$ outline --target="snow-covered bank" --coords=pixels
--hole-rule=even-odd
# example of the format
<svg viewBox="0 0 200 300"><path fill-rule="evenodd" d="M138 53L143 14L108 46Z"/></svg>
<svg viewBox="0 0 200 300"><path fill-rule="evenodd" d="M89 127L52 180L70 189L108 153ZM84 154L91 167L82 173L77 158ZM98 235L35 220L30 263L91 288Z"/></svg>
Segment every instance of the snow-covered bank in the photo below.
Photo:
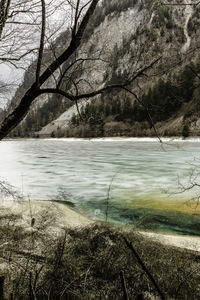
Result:
<svg viewBox="0 0 200 300"><path fill-rule="evenodd" d="M53 141L73 142L87 141L96 142L130 142L155 142L160 143L160 141L158 138L154 137L100 137L98 138L47 138L44 140ZM199 142L200 144L200 137L191 137L187 138L179 137L162 137L160 138L163 143L170 142Z"/></svg>
<svg viewBox="0 0 200 300"><path fill-rule="evenodd" d="M68 207L67 205L61 203L49 201L15 201L7 200L1 201L0 206L0 216L9 215L16 215L21 217L16 223L20 222L21 225L26 228L30 227L32 224L32 227L39 227L44 223L48 224L50 228L54 231L64 227L80 227L89 225L92 221L85 216Z"/></svg>
<svg viewBox="0 0 200 300"><path fill-rule="evenodd" d="M93 223L94 221L70 208L66 205L61 203L48 201L1 201L0 216L19 215L20 219L15 221L17 226L19 223L26 229L33 227L37 229L42 225L47 224L48 226L48 232L53 233L60 232L61 229L65 227L81 227L89 225ZM186 236L167 234L163 234L152 232L139 232L141 234L149 239L154 240L163 244L169 245L177 247L200 252L200 238L192 236Z"/></svg>
<svg viewBox="0 0 200 300"><path fill-rule="evenodd" d="M184 138L180 136L175 136L173 137L160 137L160 141L158 138L154 137L108 137L88 138L38 138L8 138L1 141L1 143L5 142L18 141L35 141L39 140L52 141L75 142L82 142L86 141L97 142L155 142L160 143L161 140L163 143L174 142L195 142L200 143L200 138L199 136L195 136L186 138Z"/></svg>
<svg viewBox="0 0 200 300"><path fill-rule="evenodd" d="M142 235L150 239L161 243L164 244L177 247L186 249L200 252L200 238L198 237L190 236L174 235L168 234L164 234L149 232L140 232Z"/></svg>

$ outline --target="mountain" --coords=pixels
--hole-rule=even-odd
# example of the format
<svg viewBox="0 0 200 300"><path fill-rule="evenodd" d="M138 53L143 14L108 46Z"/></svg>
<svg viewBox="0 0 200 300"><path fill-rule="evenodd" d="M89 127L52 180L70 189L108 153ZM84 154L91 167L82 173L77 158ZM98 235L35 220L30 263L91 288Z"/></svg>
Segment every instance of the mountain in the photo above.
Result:
<svg viewBox="0 0 200 300"><path fill-rule="evenodd" d="M97 8L93 17L87 28L82 45L75 57L71 57L71 61L63 65L62 72L63 74L77 58L81 63L71 68L70 78L66 76L61 88L71 92L85 92L89 89L98 89L105 86L122 83L134 76L152 62L158 59L158 62L131 82L128 88L131 92L119 88L104 92L93 99L85 99L75 104L62 96L54 95L46 95L39 98L24 121L12 132L12 136L47 136L58 137L65 136L86 137L109 136L153 136L157 133L162 136L199 135L200 131L200 112L199 108L200 76L200 58L198 50L200 45L200 6L184 5L189 3L188 0L180 0L178 5L166 5L166 1L158 0L126 0L104 0ZM35 64L34 61L25 75L24 81L17 91L11 103L11 109L31 83L33 78ZM55 48L61 51L66 44L67 36L71 32L67 31L60 36L55 42ZM45 62L48 63L51 56L50 51L46 50ZM58 71L55 75L57 82L61 76ZM174 4L173 0L168 2Z"/></svg>

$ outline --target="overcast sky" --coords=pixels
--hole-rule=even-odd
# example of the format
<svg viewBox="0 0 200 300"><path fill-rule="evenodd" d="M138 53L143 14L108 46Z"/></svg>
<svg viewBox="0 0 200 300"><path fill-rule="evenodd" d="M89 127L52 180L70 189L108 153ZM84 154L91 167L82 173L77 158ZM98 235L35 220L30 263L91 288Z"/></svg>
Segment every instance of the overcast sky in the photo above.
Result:
<svg viewBox="0 0 200 300"><path fill-rule="evenodd" d="M4 50L10 43L10 47L11 51L15 46L19 53L24 53L25 49L34 48L38 46L40 38L40 26L35 26L15 25L11 25L7 25L7 27L4 31L6 37L6 32L8 37L8 38L4 40L4 45L3 42L3 38L0 44L0 57L3 57L3 55L8 56L6 51ZM49 12L49 17L47 18L46 31L48 38L53 39L55 39L61 32L65 30L70 26L72 11L67 4L67 0L46 0L47 8L47 15ZM18 63L16 68L9 63L0 63L0 82L2 82L10 84L10 90L6 96L0 93L0 107L4 106L8 98L12 98L17 86L23 79L24 70L18 67L26 68L32 59L33 56L29 56L29 58ZM19 15L20 19L16 19L13 21L21 21L32 22L34 16L24 15L26 16ZM17 31L13 39L13 43L9 36L9 30L11 31L9 26L16 26L12 28ZM34 21L36 22L40 21L41 14L40 11ZM18 3L15 5L19 5L19 0L14 0L10 3ZM30 4L34 4L34 0L29 1L27 0L26 3L30 2ZM14 51L12 55L17 55L17 51ZM51 6L48 6L48 3L51 3ZM32 9L31 5L28 9ZM22 9L20 6L18 9ZM53 38L51 36L53 32ZM17 42L20 46L18 47ZM86 0L81 0L84 2ZM38 12L38 6L37 9Z"/></svg>

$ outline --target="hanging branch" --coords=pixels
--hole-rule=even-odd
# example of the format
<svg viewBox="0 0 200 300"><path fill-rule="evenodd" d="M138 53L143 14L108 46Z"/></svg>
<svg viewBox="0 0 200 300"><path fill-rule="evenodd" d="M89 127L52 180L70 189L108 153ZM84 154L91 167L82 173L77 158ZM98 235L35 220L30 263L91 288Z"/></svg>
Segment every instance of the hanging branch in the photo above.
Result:
<svg viewBox="0 0 200 300"><path fill-rule="evenodd" d="M39 80L41 68L43 55L44 47L45 30L46 24L46 12L45 1L43 0L41 0L42 12L42 26L41 31L40 44L38 56L36 72L36 84L38 87L39 83Z"/></svg>
<svg viewBox="0 0 200 300"><path fill-rule="evenodd" d="M33 84L27 91L16 108L10 113L8 115L0 125L0 140L4 138L12 129L16 127L19 123L27 114L33 101L41 94L40 88L55 71L67 60L74 54L80 45L86 28L89 21L94 12L99 0L93 0L90 5L81 22L76 34L72 39L69 46L64 51L59 57L52 62ZM43 53L43 51L40 52Z"/></svg>
<svg viewBox="0 0 200 300"><path fill-rule="evenodd" d="M72 38L76 35L78 20L78 14L80 2L80 0L77 0L76 8L75 11L75 15L74 26L72 30Z"/></svg>
<svg viewBox="0 0 200 300"><path fill-rule="evenodd" d="M18 125L21 120L25 117L29 110L32 103L36 98L42 94L46 93L50 93L59 94L73 101L77 104L77 100L85 98L90 98L100 94L106 91L119 88L120 89L127 89L128 92L128 86L139 77L146 76L146 72L154 66L162 57L157 58L149 64L139 70L131 76L126 80L120 84L110 85L104 87L93 91L87 92L84 94L70 94L64 91L59 88L54 88L40 89L43 84L51 77L58 68L74 54L80 45L86 28L89 21L94 12L99 0L93 0L87 10L81 22L79 27L76 31L75 35L73 36L69 45L60 56L56 57L53 61L45 70L40 76L40 72L43 53L45 30L45 1L41 0L42 6L42 25L40 45L37 64L36 79L32 86L28 89L26 93L22 98L20 102L16 108L10 113L8 115L0 125L0 139L4 138L12 129ZM156 133L158 137L155 127L153 128ZM78 5L76 8L78 12ZM152 126L154 126L153 121L152 122ZM135 95L132 91L131 94Z"/></svg>

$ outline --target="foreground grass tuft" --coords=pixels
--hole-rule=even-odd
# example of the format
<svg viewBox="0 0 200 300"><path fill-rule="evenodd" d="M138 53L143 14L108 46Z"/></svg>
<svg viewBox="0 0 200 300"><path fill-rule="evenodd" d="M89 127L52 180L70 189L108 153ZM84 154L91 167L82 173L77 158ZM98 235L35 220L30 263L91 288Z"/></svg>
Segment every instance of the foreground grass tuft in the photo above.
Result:
<svg viewBox="0 0 200 300"><path fill-rule="evenodd" d="M160 299L159 295L151 281L132 252L127 246L124 239L131 242L142 261L155 280L163 294L165 299L200 299L200 257L199 253L160 244L130 230L126 231L120 228L105 224L94 224L82 229L63 229L62 233L52 236L40 230L26 230L9 223L6 228L5 223L0 226L1 241L0 258L0 266L1 272L5 277L4 294L8 296L12 295L13 299L128 299ZM124 278L125 288L123 285Z"/></svg>

